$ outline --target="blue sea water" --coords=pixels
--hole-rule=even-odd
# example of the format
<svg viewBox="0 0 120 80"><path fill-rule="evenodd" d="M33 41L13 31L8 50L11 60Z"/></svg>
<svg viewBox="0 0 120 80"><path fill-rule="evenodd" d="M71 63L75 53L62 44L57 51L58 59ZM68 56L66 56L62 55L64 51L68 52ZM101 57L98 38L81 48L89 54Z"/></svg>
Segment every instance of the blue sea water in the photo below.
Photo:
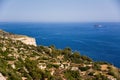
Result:
<svg viewBox="0 0 120 80"><path fill-rule="evenodd" d="M48 46L53 44L58 48L62 49L66 47L71 47L75 52L75 50L80 51L80 54L89 56L90 57L94 60L99 61L104 61L109 62L118 67L120 67L120 23L109 22L105 23L106 22L102 23L103 22L99 23L9 23L1 22L0 24L0 28L4 30L12 33L19 34L27 35L33 37L35 37L38 45L43 45ZM102 27L96 27L93 25L98 24L102 25Z"/></svg>

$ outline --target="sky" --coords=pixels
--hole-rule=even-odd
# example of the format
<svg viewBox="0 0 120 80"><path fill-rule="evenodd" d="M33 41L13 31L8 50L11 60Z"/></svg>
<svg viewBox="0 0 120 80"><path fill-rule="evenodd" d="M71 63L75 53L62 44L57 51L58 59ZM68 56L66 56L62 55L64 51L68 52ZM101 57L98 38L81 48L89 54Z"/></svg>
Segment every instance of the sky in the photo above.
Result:
<svg viewBox="0 0 120 80"><path fill-rule="evenodd" d="M0 0L0 22L120 22L120 0Z"/></svg>

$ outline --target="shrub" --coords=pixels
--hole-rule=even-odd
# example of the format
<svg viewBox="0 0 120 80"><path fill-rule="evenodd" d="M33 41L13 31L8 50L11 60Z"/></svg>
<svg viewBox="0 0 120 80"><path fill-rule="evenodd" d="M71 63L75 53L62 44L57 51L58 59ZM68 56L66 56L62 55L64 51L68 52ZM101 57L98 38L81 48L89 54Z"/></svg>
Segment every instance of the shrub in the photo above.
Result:
<svg viewBox="0 0 120 80"><path fill-rule="evenodd" d="M99 75L95 75L95 79L93 80L109 80L107 77L101 74L97 74Z"/></svg>
<svg viewBox="0 0 120 80"><path fill-rule="evenodd" d="M93 68L97 70L101 70L101 68L100 64L99 64L95 62Z"/></svg>
<svg viewBox="0 0 120 80"><path fill-rule="evenodd" d="M82 71L86 71L91 68L88 66L85 67L80 67L78 68Z"/></svg>
<svg viewBox="0 0 120 80"><path fill-rule="evenodd" d="M53 64L48 64L47 67L50 68L54 67L55 68L59 68L59 65Z"/></svg>
<svg viewBox="0 0 120 80"><path fill-rule="evenodd" d="M108 73L108 75L115 76L114 72L110 70Z"/></svg>
<svg viewBox="0 0 120 80"><path fill-rule="evenodd" d="M20 78L22 77L17 74L13 72L9 71L8 74L8 80L23 80Z"/></svg>
<svg viewBox="0 0 120 80"><path fill-rule="evenodd" d="M90 61L88 62L92 61L92 59L86 56L81 56L81 59L86 61Z"/></svg>
<svg viewBox="0 0 120 80"><path fill-rule="evenodd" d="M81 77L80 76L79 72L77 71L66 70L64 73L65 76L67 80L80 80Z"/></svg>
<svg viewBox="0 0 120 80"><path fill-rule="evenodd" d="M81 57L79 52L75 52L69 57L72 62L75 63L81 63L82 62L80 58Z"/></svg>

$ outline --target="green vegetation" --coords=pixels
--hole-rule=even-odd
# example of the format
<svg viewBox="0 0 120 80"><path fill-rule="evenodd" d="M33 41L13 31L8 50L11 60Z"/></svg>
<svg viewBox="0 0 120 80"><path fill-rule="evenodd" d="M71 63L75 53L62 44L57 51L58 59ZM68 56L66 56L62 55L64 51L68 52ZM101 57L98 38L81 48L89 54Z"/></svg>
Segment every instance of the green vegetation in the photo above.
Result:
<svg viewBox="0 0 120 80"><path fill-rule="evenodd" d="M59 65L53 64L48 64L47 67L50 68L54 67L55 68L59 68Z"/></svg>
<svg viewBox="0 0 120 80"><path fill-rule="evenodd" d="M90 69L90 67L88 66L84 67L80 67L78 68L82 71L86 71Z"/></svg>
<svg viewBox="0 0 120 80"><path fill-rule="evenodd" d="M107 77L101 74L98 74L97 76L96 74L94 80L109 80Z"/></svg>
<svg viewBox="0 0 120 80"><path fill-rule="evenodd" d="M101 67L99 63L95 62L94 65L94 67L93 68L97 70L101 70Z"/></svg>
<svg viewBox="0 0 120 80"><path fill-rule="evenodd" d="M68 80L81 80L81 78L79 72L77 71L66 70L64 73L64 74L67 79Z"/></svg>

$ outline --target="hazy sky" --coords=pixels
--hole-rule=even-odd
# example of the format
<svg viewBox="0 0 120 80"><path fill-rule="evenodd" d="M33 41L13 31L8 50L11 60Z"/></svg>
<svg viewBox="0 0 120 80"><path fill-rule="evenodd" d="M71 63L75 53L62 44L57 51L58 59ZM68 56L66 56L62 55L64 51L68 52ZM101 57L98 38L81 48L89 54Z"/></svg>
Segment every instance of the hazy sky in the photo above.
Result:
<svg viewBox="0 0 120 80"><path fill-rule="evenodd" d="M0 21L11 22L46 22L95 22L93 21L102 22L112 22L112 21L116 22L120 22L120 1L118 0L0 0Z"/></svg>

